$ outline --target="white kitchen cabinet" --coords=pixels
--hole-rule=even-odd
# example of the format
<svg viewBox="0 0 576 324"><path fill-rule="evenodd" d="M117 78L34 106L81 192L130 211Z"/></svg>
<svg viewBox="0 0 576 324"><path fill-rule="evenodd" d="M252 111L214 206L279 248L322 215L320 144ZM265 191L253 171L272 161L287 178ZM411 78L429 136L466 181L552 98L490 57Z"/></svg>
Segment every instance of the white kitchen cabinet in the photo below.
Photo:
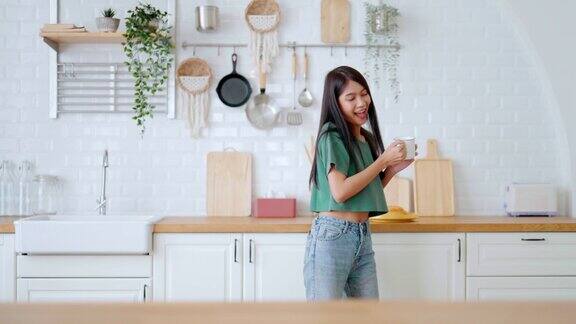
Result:
<svg viewBox="0 0 576 324"><path fill-rule="evenodd" d="M153 297L155 301L240 301L242 297L242 234L220 233L201 233L187 234L154 234L153 270L154 292Z"/></svg>
<svg viewBox="0 0 576 324"><path fill-rule="evenodd" d="M22 279L18 279L18 292L17 301L20 302L143 302L147 300L149 292L150 280L142 278L134 279L110 278L26 278Z"/></svg>
<svg viewBox="0 0 576 324"><path fill-rule="evenodd" d="M576 235L572 233L552 233L540 232L536 233L467 233L467 276L553 276L557 275L570 276L576 276Z"/></svg>
<svg viewBox="0 0 576 324"><path fill-rule="evenodd" d="M17 259L16 301L21 302L139 302L150 300L151 286L152 257L148 255L19 255L15 258Z"/></svg>
<svg viewBox="0 0 576 324"><path fill-rule="evenodd" d="M243 288L245 301L305 301L306 297L303 276L303 266L307 234L296 233L288 234L257 233L259 234L244 234L244 273Z"/></svg>
<svg viewBox="0 0 576 324"><path fill-rule="evenodd" d="M465 299L465 259L464 234L458 233L373 233L372 237L377 269L380 299L422 299L452 301Z"/></svg>
<svg viewBox="0 0 576 324"><path fill-rule="evenodd" d="M572 300L576 299L576 277L557 277L467 277L466 297L467 301L491 301L504 300L508 301L519 300L533 300L544 301L567 300Z"/></svg>
<svg viewBox="0 0 576 324"><path fill-rule="evenodd" d="M154 301L252 301L305 300L305 291L303 283L303 260L306 238L306 234L265 233L259 234L204 233L191 233L187 234L156 234L154 240L154 260L153 264Z"/></svg>
<svg viewBox="0 0 576 324"><path fill-rule="evenodd" d="M466 299L472 301L501 300L576 300L576 235L572 233L558 233L535 232L531 233L467 233L467 278Z"/></svg>
<svg viewBox="0 0 576 324"><path fill-rule="evenodd" d="M15 300L15 294L16 290L15 285L16 279L15 268L16 270L15 261L16 260L14 245L14 234L0 234L0 302L11 302Z"/></svg>

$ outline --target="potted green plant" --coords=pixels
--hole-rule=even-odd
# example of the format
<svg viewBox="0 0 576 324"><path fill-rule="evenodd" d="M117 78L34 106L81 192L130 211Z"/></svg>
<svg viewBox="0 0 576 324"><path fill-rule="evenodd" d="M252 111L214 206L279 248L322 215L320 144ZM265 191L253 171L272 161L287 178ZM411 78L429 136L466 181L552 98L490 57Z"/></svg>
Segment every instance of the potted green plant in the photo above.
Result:
<svg viewBox="0 0 576 324"><path fill-rule="evenodd" d="M140 128L142 135L145 130L144 122L148 117L152 118L154 107L147 99L165 88L173 59L171 37L172 26L168 25L167 13L156 8L149 4L139 4L133 9L127 11L125 39L123 46L124 52L127 58L126 64L135 81L134 102L133 109L135 113L132 118Z"/></svg>
<svg viewBox="0 0 576 324"><path fill-rule="evenodd" d="M366 76L371 79L379 88L380 84L380 74L382 70L387 74L387 80L391 90L395 102L397 102L401 93L398 75L398 68L400 53L400 45L398 35L398 19L400 16L399 10L380 1L378 5L374 5L367 2L364 3L365 9L365 32L364 34L367 45L364 60L366 68Z"/></svg>
<svg viewBox="0 0 576 324"><path fill-rule="evenodd" d="M116 32L119 25L120 19L114 17L116 13L114 9L108 8L101 11L102 17L97 17L96 20L97 29L101 32Z"/></svg>

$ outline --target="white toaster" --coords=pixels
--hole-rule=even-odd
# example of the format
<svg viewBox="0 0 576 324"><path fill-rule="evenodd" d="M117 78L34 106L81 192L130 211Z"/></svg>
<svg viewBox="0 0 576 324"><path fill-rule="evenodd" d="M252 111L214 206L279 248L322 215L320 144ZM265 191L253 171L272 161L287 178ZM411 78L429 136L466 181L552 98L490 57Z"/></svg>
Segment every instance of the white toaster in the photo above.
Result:
<svg viewBox="0 0 576 324"><path fill-rule="evenodd" d="M528 184L512 183L506 187L506 195L504 207L507 214L511 216L553 216L558 214L558 203L556 187L553 185L548 183L540 184Z"/></svg>

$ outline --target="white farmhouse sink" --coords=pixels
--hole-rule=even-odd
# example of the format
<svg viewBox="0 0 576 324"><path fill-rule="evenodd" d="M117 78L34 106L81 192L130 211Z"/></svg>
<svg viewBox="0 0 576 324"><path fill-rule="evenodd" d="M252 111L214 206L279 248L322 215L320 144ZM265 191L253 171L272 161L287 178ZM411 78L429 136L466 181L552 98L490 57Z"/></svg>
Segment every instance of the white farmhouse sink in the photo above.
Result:
<svg viewBox="0 0 576 324"><path fill-rule="evenodd" d="M153 224L160 218L151 216L135 216L129 215L107 216L57 215L43 215L24 218L14 222L15 228L16 252L32 254L145 254L152 251L152 238Z"/></svg>

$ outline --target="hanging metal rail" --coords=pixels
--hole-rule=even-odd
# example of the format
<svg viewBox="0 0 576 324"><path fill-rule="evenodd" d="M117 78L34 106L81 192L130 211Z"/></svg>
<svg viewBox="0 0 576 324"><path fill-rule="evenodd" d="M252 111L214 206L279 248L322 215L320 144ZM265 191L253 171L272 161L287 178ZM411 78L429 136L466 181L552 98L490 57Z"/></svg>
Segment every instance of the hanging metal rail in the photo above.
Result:
<svg viewBox="0 0 576 324"><path fill-rule="evenodd" d="M365 48L369 47L374 48L393 48L398 50L401 49L401 45L393 45L379 44L375 45L363 44L322 44L316 43L302 44L294 42L288 42L279 44L279 48L330 48L330 54L332 57L334 48L343 48L347 56L347 50L351 48ZM243 48L249 45L245 43L192 43L184 41L181 45L182 49L186 49L191 46L195 52L195 48L218 48L218 55L220 55L220 48L233 48L235 52L236 48Z"/></svg>

